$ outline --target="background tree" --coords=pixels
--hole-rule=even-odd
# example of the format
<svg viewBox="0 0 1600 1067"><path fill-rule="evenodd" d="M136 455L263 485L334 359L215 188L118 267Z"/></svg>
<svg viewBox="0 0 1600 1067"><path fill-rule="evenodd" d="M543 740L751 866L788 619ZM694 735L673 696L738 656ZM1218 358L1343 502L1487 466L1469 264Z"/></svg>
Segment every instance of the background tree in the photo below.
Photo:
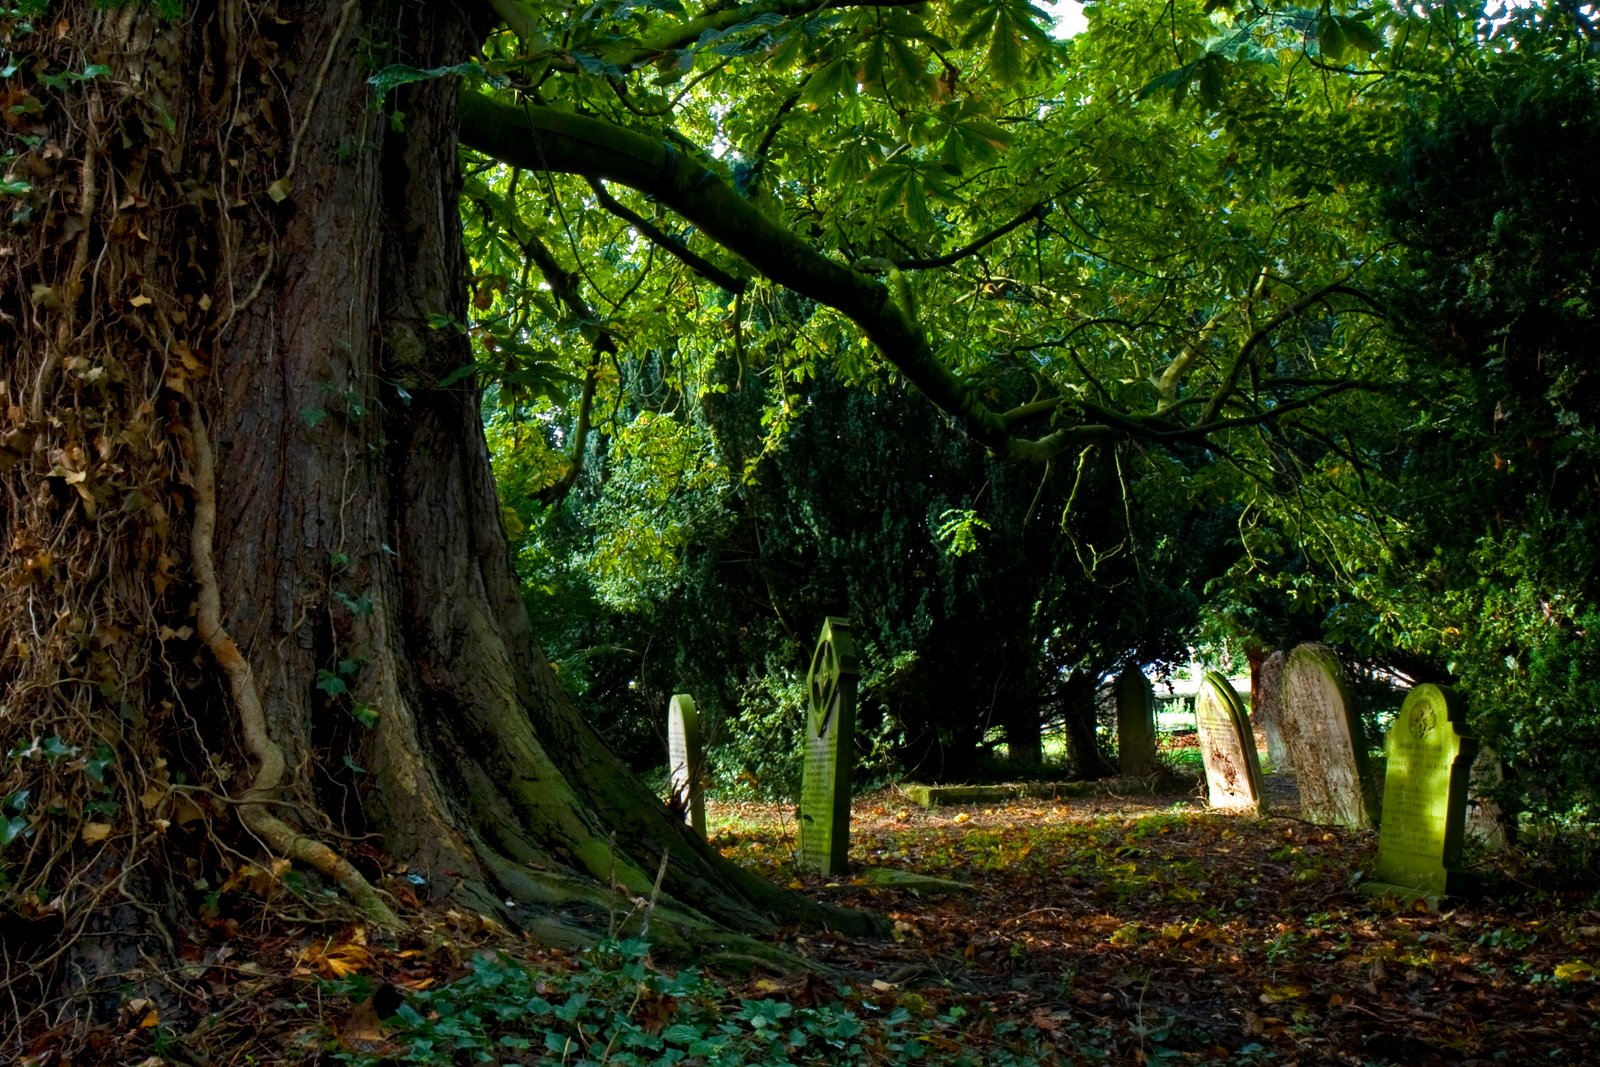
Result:
<svg viewBox="0 0 1600 1067"><path fill-rule="evenodd" d="M1095 734L1095 685L1121 663L1182 658L1205 565L1217 570L1215 541L1191 537L1191 506L1182 491L1144 492L1116 475L1148 463L1131 452L1109 467L1057 472L987 460L922 400L897 387L845 389L824 366L815 380L790 387L795 420L753 478L692 483L602 452L527 554L555 561L529 592L535 605L588 583L591 627L552 631L544 640L620 749L650 765L660 761L659 716L670 691L685 687L726 719L719 738L732 764L780 791L794 784L798 690L815 620L829 613L852 616L868 672L861 687L863 740L876 741L900 768L920 776L963 778L999 739L1037 762L1040 719L1073 719L1076 766L1085 774L1103 770ZM741 387L697 405L676 398L669 423L655 412L645 423L658 440L677 440L710 422L707 446L732 469L744 468L742 447L760 447L761 394ZM621 716L614 696L629 685L648 693ZM650 486L672 485L673 506L661 510ZM661 541L682 541L665 563L650 550ZM517 470L513 434L498 462ZM682 537L668 529L680 515L691 532ZM536 606L534 617L571 617Z"/></svg>
<svg viewBox="0 0 1600 1067"><path fill-rule="evenodd" d="M684 80L673 70L656 75L656 104L674 87L672 137L732 146L714 166L766 213L890 285L889 317L912 315L920 337L874 350L861 342L899 329L859 310L820 273L783 275L807 296L784 296L704 240L721 223L676 200L694 225L671 222L658 197L575 181L570 193L604 209L578 218L505 193L528 185L520 172L486 168L472 248L489 287L475 331L505 349L495 324L538 297L535 279L513 284L523 247L543 247L592 299L567 300L566 329L547 328L539 359L564 348L570 393L548 397L543 434L508 426L501 443L521 526L538 530L546 505L585 461L601 460L601 494L570 496L547 546L580 529L575 557L615 605L638 606L665 598L692 543L726 536L721 503L740 510L786 447L781 434L810 415L806 388L824 358L839 381L880 391L896 368L931 396L957 397L905 352L926 348L967 377L954 407L968 429L1003 453L1055 458L1051 492L1139 479L1171 464L1148 450L1206 440L1226 461L1270 472L1252 429L1349 388L1347 343L1363 344L1366 306L1350 283L1377 235L1335 183L1361 168L1320 134L1366 120L1360 95L1327 75L1305 61L1307 19L1255 11L1239 18L1192 9L1156 28L1139 6L1097 8L1092 32L1062 47L1019 32L1015 59L1034 49L1055 65L1002 71L946 66L942 79L847 83L839 41L822 42L814 26L755 20L701 39L715 53L769 55L762 77L781 72L762 122L759 94L725 110L712 89L733 63ZM1094 637L1058 642L1025 690L1059 689L1058 672L1092 643L1098 658L1074 667L1075 737L1091 769L1093 678L1127 655L1109 618ZM900 60L949 48L947 24L926 12L840 21L874 42L859 62L869 74L897 34ZM732 393L766 396L765 435L710 429ZM1168 104L1190 84L1168 75L1176 53L1217 115L1202 122ZM907 688L921 683L904 666L912 644L886 639L876 659ZM740 671L804 660L790 653L771 660L768 644L733 657ZM601 444L581 448L583 411L611 412ZM670 687L703 672L674 668L622 672ZM1068 598L1053 564L1030 562L1033 583ZM997 494L972 515L1011 537ZM1287 152L1273 140L1292 126L1319 131ZM1266 72L1280 61L1292 72L1292 91L1280 91ZM771 584L739 602L759 606L788 594ZM965 710L957 749L970 749L978 719ZM917 627L915 599L884 626ZM807 609L814 614L853 595L835 590ZM685 612L654 633L688 635ZM1297 345L1313 345L1320 368L1291 355ZM640 632L625 655L662 647ZM889 578L912 589L922 564ZM967 679L995 675L973 654ZM628 351L596 356L598 335ZM918 751L937 736L912 721ZM986 408L1008 409L996 438ZM1178 466L1193 471L1206 453L1190 451ZM826 555L825 524L809 529ZM1241 83L1224 100L1222 73ZM1112 595L1107 611L1140 598ZM961 703L992 706L993 692ZM656 693L639 710L653 720ZM932 527L915 533L926 553ZM610 98L589 105L620 113Z"/></svg>

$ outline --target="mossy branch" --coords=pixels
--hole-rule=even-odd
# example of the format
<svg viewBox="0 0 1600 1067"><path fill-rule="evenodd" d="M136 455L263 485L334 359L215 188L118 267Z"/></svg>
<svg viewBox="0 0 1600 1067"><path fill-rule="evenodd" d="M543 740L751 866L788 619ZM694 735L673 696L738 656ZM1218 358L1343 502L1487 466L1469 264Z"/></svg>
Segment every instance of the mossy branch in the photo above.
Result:
<svg viewBox="0 0 1600 1067"><path fill-rule="evenodd" d="M599 119L536 105L516 106L467 90L460 104L461 143L510 165L616 182L646 193L693 223L703 234L737 255L769 279L836 310L854 322L887 359L938 408L963 421L969 435L997 455L1016 460L1043 461L1068 448L1113 434L1107 425L1065 427L1037 440L1015 436L1005 418L982 401L975 390L943 364L912 318L878 279L829 259L739 195L724 180L667 142Z"/></svg>

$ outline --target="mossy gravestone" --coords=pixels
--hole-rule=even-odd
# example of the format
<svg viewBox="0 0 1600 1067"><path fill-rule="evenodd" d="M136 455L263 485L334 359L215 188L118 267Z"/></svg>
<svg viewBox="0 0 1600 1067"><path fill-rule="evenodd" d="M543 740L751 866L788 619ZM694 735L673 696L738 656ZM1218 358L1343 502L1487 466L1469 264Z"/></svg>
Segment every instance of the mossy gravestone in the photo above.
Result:
<svg viewBox="0 0 1600 1067"><path fill-rule="evenodd" d="M800 863L825 875L843 874L847 869L854 724L858 663L848 620L830 616L824 623L808 676L809 700L799 824Z"/></svg>
<svg viewBox="0 0 1600 1067"><path fill-rule="evenodd" d="M1204 674L1196 698L1196 714L1208 788L1209 803L1213 808L1249 811L1261 810L1263 804L1262 778L1253 737L1243 706L1229 681L1215 671Z"/></svg>
<svg viewBox="0 0 1600 1067"><path fill-rule="evenodd" d="M1331 649L1319 644L1301 644L1291 651L1284 668L1280 726L1290 765L1295 771L1302 817L1311 823L1369 829L1377 824L1377 795L1366 755L1366 746L1361 724L1349 694L1341 664Z"/></svg>
<svg viewBox="0 0 1600 1067"><path fill-rule="evenodd" d="M1456 894L1464 891L1466 878L1459 870L1470 768L1478 747L1477 740L1462 735L1465 711L1459 699L1447 688L1426 684L1412 689L1386 736L1387 761L1382 806L1376 892L1395 886L1431 894Z"/></svg>
<svg viewBox="0 0 1600 1067"><path fill-rule="evenodd" d="M1147 773L1154 767L1156 758L1155 707L1153 687L1141 670L1130 668L1120 675L1115 686L1117 718L1119 772L1125 775L1139 775Z"/></svg>
<svg viewBox="0 0 1600 1067"><path fill-rule="evenodd" d="M706 833L703 775L703 749L696 706L692 698L685 694L675 694L669 702L668 724L669 767L674 810L682 810L686 822L703 838Z"/></svg>

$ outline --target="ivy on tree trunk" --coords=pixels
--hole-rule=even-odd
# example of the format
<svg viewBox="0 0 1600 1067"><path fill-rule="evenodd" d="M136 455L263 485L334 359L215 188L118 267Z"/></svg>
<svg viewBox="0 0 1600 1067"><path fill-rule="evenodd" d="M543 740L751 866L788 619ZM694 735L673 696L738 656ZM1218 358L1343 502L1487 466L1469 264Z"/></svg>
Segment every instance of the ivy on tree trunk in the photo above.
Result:
<svg viewBox="0 0 1600 1067"><path fill-rule="evenodd" d="M770 886L720 859L611 756L575 712L534 642L509 558L472 380L446 381L472 357L455 323L465 319L456 135L459 92L447 79L417 83L380 104L366 83L376 63L401 60L426 68L470 54L488 25L457 6L315 0L269 13L229 3L167 22L144 5L51 11L60 32L10 36L33 70L91 72L60 91L35 87L33 184L0 289L6 456L0 467L0 514L10 539L0 604L0 743L11 754L0 793L64 798L61 809L33 816L6 852L6 959L49 959L34 992L78 992L109 1013L139 953L171 959L166 917L195 911L195 885L220 884L244 862L289 850L249 814L269 812L299 839L331 850L390 907L413 893L506 917L552 940L584 940L647 897L664 861L656 933L718 942L793 920L864 923ZM283 772L256 792L260 756L219 655L218 632L236 645ZM219 623L200 634L193 605L206 589L189 544L203 489L215 492L214 581ZM182 441L202 425L216 454L211 479Z"/></svg>

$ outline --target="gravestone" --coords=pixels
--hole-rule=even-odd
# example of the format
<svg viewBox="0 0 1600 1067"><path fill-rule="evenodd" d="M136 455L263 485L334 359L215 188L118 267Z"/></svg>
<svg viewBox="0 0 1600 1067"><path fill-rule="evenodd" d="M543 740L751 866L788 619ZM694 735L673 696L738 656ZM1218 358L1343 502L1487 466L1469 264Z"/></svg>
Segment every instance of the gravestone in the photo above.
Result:
<svg viewBox="0 0 1600 1067"><path fill-rule="evenodd" d="M1251 724L1260 729L1266 742L1268 759L1277 773L1292 773L1293 769L1283 737L1283 685L1285 658L1283 651L1277 650L1268 655L1261 664L1257 681L1258 695L1257 702L1250 710Z"/></svg>
<svg viewBox="0 0 1600 1067"><path fill-rule="evenodd" d="M800 863L825 875L843 874L847 868L853 751L853 735L858 664L849 622L844 618L828 617L824 623L808 674L809 706L807 716L803 778L799 822L799 847Z"/></svg>
<svg viewBox="0 0 1600 1067"><path fill-rule="evenodd" d="M1253 736L1243 706L1229 680L1213 670L1204 674L1196 698L1196 716L1207 781L1209 803L1213 808L1249 811L1259 810L1264 806L1261 774Z"/></svg>
<svg viewBox="0 0 1600 1067"><path fill-rule="evenodd" d="M668 723L669 768L674 809L683 811L685 821L703 838L706 833L703 775L703 749L696 706L692 698L685 694L675 694L669 702Z"/></svg>
<svg viewBox="0 0 1600 1067"><path fill-rule="evenodd" d="M1311 823L1369 829L1376 825L1378 809L1376 790L1367 758L1365 738L1338 659L1331 649L1319 644L1300 644L1289 655L1284 668L1281 729L1289 763L1295 771L1302 817Z"/></svg>
<svg viewBox="0 0 1600 1067"><path fill-rule="evenodd" d="M1156 763L1156 744L1154 690L1148 679L1136 668L1129 668L1120 675L1115 686L1117 719L1119 772L1124 775L1141 775L1149 772Z"/></svg>
<svg viewBox="0 0 1600 1067"><path fill-rule="evenodd" d="M1491 851L1503 849L1515 840L1516 822L1514 813L1505 808L1496 796L1496 790L1505 782L1505 769L1496 752L1488 746L1481 746L1470 768L1469 775L1467 809L1464 828L1465 839Z"/></svg>
<svg viewBox="0 0 1600 1067"><path fill-rule="evenodd" d="M1416 687L1407 695L1399 714L1386 735L1387 756L1377 870L1378 892L1395 886L1428 894L1457 894L1466 887L1460 864L1469 771L1478 747L1477 740L1461 735L1465 709L1451 690L1426 683Z"/></svg>

